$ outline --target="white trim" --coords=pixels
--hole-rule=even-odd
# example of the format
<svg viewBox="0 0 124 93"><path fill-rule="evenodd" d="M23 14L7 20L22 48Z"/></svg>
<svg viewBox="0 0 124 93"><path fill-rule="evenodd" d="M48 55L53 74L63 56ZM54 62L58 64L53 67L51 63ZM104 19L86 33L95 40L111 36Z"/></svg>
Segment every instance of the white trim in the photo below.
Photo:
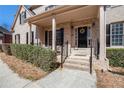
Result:
<svg viewBox="0 0 124 93"><path fill-rule="evenodd" d="M123 31L122 42L123 47L124 45L124 22L123 24Z"/></svg>
<svg viewBox="0 0 124 93"><path fill-rule="evenodd" d="M110 24L110 48L112 45L112 24Z"/></svg>
<svg viewBox="0 0 124 93"><path fill-rule="evenodd" d="M110 47L105 47L108 48L124 48L124 46L112 46Z"/></svg>
<svg viewBox="0 0 124 93"><path fill-rule="evenodd" d="M77 29L79 28L74 28L74 36L75 44L75 48L78 48L78 30ZM77 40L76 40L75 36L76 38L76 33L77 35Z"/></svg>
<svg viewBox="0 0 124 93"><path fill-rule="evenodd" d="M87 26L88 28L88 26L91 27L92 27L92 24L83 24L85 25L81 24L83 25L74 26L74 29L80 27L82 27Z"/></svg>

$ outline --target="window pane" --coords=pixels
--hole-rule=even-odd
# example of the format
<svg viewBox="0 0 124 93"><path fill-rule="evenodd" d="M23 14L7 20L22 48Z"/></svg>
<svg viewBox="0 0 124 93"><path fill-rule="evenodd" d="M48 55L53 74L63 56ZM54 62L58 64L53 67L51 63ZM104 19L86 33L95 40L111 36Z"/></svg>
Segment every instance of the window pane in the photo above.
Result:
<svg viewBox="0 0 124 93"><path fill-rule="evenodd" d="M112 24L112 45L119 46L117 45L122 45L123 33L123 23L116 23Z"/></svg>

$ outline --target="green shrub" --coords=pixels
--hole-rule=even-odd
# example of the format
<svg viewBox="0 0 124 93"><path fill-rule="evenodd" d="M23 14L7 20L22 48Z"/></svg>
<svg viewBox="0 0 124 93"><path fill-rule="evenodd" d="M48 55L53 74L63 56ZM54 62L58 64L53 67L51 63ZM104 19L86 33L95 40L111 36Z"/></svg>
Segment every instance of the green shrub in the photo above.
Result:
<svg viewBox="0 0 124 93"><path fill-rule="evenodd" d="M18 58L24 60L28 60L29 59L29 55L33 49L34 46L26 44L13 44L11 45L11 49L12 55L13 55Z"/></svg>
<svg viewBox="0 0 124 93"><path fill-rule="evenodd" d="M116 47L116 49L112 48L113 49L107 49L107 53L106 51L107 55L108 60L109 58L109 62L110 66L119 67L124 67L124 49L122 48L117 49Z"/></svg>
<svg viewBox="0 0 124 93"><path fill-rule="evenodd" d="M45 71L51 71L56 69L59 65L56 61L56 53L50 49L42 48L37 46L22 44L13 44L11 45L11 49L12 55L13 55L20 59L25 60L26 60L26 62L32 63L34 65L38 67L39 67Z"/></svg>
<svg viewBox="0 0 124 93"><path fill-rule="evenodd" d="M3 43L2 46L2 50L5 54L10 55L11 55L11 53L10 44L8 43Z"/></svg>

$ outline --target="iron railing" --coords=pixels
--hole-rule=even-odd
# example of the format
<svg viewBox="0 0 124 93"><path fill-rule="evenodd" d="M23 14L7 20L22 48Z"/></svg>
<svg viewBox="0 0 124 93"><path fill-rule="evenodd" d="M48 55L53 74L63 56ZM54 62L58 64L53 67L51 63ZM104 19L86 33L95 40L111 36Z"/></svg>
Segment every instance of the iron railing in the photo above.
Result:
<svg viewBox="0 0 124 93"><path fill-rule="evenodd" d="M68 41L65 42L65 43L61 45L61 68L63 68L63 64L68 56Z"/></svg>
<svg viewBox="0 0 124 93"><path fill-rule="evenodd" d="M91 40L91 44L90 51L91 49L90 56L90 74L92 74L92 68L93 56L92 43L92 38Z"/></svg>

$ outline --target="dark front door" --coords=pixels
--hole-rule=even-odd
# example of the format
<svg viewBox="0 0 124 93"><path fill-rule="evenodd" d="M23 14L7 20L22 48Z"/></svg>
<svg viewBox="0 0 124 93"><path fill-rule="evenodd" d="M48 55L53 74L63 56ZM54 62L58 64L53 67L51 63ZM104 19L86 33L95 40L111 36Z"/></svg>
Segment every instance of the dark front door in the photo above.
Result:
<svg viewBox="0 0 124 93"><path fill-rule="evenodd" d="M87 27L79 27L78 30L78 47L81 48L86 48L87 46Z"/></svg>

